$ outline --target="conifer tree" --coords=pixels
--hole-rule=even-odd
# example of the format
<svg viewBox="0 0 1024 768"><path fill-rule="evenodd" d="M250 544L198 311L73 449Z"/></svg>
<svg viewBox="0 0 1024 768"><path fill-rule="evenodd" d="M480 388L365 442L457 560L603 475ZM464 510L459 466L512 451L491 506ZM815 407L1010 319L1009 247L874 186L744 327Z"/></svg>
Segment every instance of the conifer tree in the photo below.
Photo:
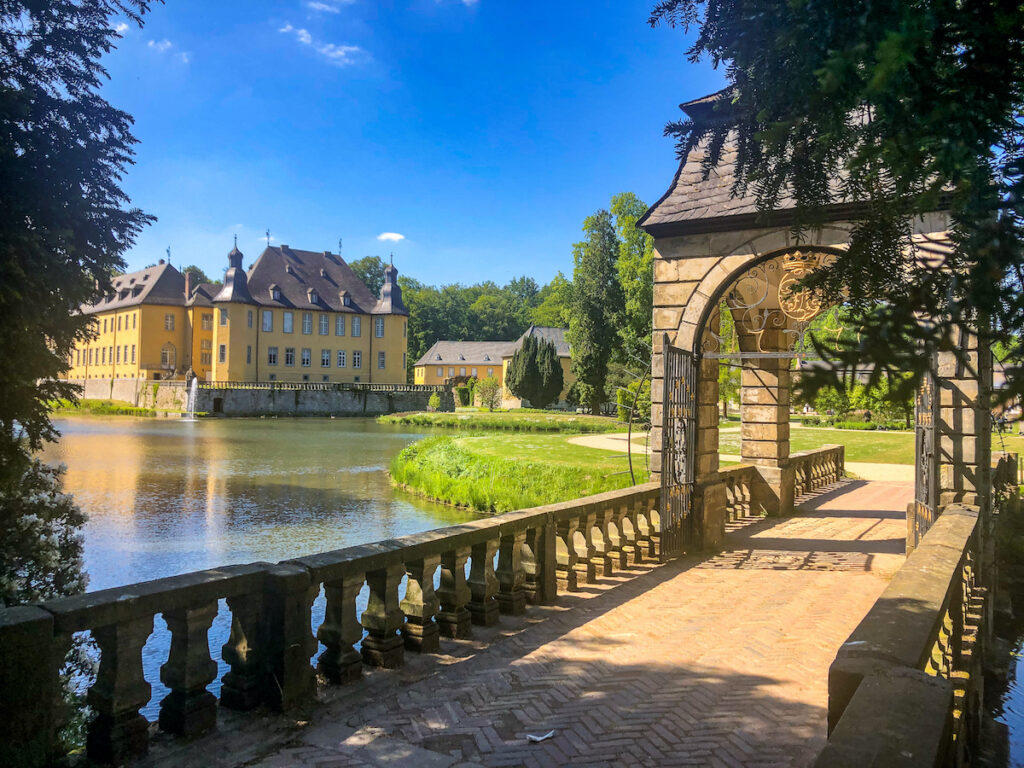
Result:
<svg viewBox="0 0 1024 768"><path fill-rule="evenodd" d="M616 267L619 251L619 244L610 212L602 209L586 219L583 227L585 240L574 245L574 271L572 301L570 307L569 341L573 351L572 369L577 378L577 388L581 401L597 414L607 398L605 388L609 361L618 341L617 329L624 301Z"/></svg>
<svg viewBox="0 0 1024 768"><path fill-rule="evenodd" d="M537 394L537 400L530 400L539 408L544 408L557 400L564 386L564 380L562 368L555 346L552 342L542 338L538 343L537 362L541 384Z"/></svg>

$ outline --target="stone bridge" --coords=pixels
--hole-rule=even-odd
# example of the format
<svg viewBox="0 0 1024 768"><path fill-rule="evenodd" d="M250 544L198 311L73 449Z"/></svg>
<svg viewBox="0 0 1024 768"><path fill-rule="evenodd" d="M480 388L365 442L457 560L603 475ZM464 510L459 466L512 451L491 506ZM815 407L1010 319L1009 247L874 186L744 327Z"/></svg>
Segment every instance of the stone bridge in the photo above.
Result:
<svg viewBox="0 0 1024 768"><path fill-rule="evenodd" d="M0 611L0 764L42 766L60 758L54 735L66 714L59 704L57 669L75 634L90 630L100 650L100 667L87 699L94 711L86 750L95 762L152 766L807 765L814 761L833 727L828 765L863 765L864 730L885 735L870 719L887 706L871 699L897 676L932 718L916 726L921 751L947 755L974 720L970 681L980 677L973 649L984 607L977 508L947 508L907 561L903 555L912 484L844 480L841 446L795 455L798 504L792 515L750 518L752 466L721 470L727 501L727 529L721 550L660 562L659 486L651 484L281 563L232 566ZM157 614L167 622L171 647L159 679L169 689L152 724L141 713L153 696L141 659ZM1001 457L993 473L1005 488L1016 488L1016 457ZM219 653L209 627L223 610L231 616L231 631ZM916 748L901 732L895 743L870 741L873 750ZM314 622L311 606L322 593L327 611Z"/></svg>

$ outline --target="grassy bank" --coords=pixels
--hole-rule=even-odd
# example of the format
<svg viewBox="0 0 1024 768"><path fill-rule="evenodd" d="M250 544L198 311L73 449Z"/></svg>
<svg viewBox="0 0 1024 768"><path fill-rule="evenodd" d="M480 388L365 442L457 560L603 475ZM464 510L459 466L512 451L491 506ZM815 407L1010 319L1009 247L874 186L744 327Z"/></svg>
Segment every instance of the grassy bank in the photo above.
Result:
<svg viewBox="0 0 1024 768"><path fill-rule="evenodd" d="M541 432L574 433L594 433L622 431L625 426L613 418L572 413L526 409L493 412L469 410L460 410L455 413L423 412L400 413L378 417L378 422L419 427L431 427L461 430Z"/></svg>
<svg viewBox="0 0 1024 768"><path fill-rule="evenodd" d="M136 407L125 401L90 399L81 399L76 403L66 400L58 400L53 403L53 411L57 413L87 414L96 415L124 415L146 417L154 417L158 413L154 410Z"/></svg>
<svg viewBox="0 0 1024 768"><path fill-rule="evenodd" d="M517 435L498 438L491 436L458 437L435 436L408 446L391 463L391 480L409 490L442 502L497 513L547 504L625 487L631 484L629 474L615 474L627 469L627 461L607 451L569 444L566 438L555 435ZM639 483L647 479L642 473L643 459L635 457Z"/></svg>

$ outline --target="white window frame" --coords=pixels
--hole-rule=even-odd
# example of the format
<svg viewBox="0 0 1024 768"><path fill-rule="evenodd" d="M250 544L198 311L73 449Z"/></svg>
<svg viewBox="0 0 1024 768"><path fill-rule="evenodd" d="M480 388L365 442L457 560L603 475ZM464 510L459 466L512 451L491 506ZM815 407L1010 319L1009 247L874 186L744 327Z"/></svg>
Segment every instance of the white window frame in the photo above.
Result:
<svg viewBox="0 0 1024 768"><path fill-rule="evenodd" d="M378 338L384 338L384 317L376 317L375 320L375 336Z"/></svg>
<svg viewBox="0 0 1024 768"><path fill-rule="evenodd" d="M345 350L338 350L337 355L337 368L347 368L347 355Z"/></svg>
<svg viewBox="0 0 1024 768"><path fill-rule="evenodd" d="M282 328L282 332L290 334L294 332L294 312L290 311L283 311Z"/></svg>
<svg viewBox="0 0 1024 768"><path fill-rule="evenodd" d="M261 326L263 332L273 332L273 311L268 309L262 311Z"/></svg>
<svg viewBox="0 0 1024 768"><path fill-rule="evenodd" d="M335 319L335 335L341 337L345 336L345 315L337 315Z"/></svg>
<svg viewBox="0 0 1024 768"><path fill-rule="evenodd" d="M331 350L327 349L321 349L321 368L331 368Z"/></svg>
<svg viewBox="0 0 1024 768"><path fill-rule="evenodd" d="M286 347L285 350L284 365L287 367L295 367L295 348L290 348Z"/></svg>
<svg viewBox="0 0 1024 768"><path fill-rule="evenodd" d="M354 350L352 357L352 367L354 368L361 369L362 358L362 354L360 350Z"/></svg>
<svg viewBox="0 0 1024 768"><path fill-rule="evenodd" d="M228 310L225 308L218 308L219 314L219 324L223 327L228 325Z"/></svg>
<svg viewBox="0 0 1024 768"><path fill-rule="evenodd" d="M444 369L442 366L438 366L436 370L436 374L438 378L443 378L444 373Z"/></svg>
<svg viewBox="0 0 1024 768"><path fill-rule="evenodd" d="M302 312L302 334L307 335L312 335L312 312Z"/></svg>
<svg viewBox="0 0 1024 768"><path fill-rule="evenodd" d="M355 316L352 318L351 329L351 337L361 337L361 319L359 316Z"/></svg>
<svg viewBox="0 0 1024 768"><path fill-rule="evenodd" d="M307 368L311 367L311 348L302 348L300 354L300 367L304 367Z"/></svg>
<svg viewBox="0 0 1024 768"><path fill-rule="evenodd" d="M164 324L165 331L174 331L175 325L174 313L165 313Z"/></svg>
<svg viewBox="0 0 1024 768"><path fill-rule="evenodd" d="M386 369L386 355L385 351L381 350L378 353L378 369Z"/></svg>
<svg viewBox="0 0 1024 768"><path fill-rule="evenodd" d="M329 335L329 316L325 313L321 313L319 317L318 325L319 334L324 336Z"/></svg>
<svg viewBox="0 0 1024 768"><path fill-rule="evenodd" d="M226 363L226 344L220 344L218 351L218 360L220 364Z"/></svg>
<svg viewBox="0 0 1024 768"><path fill-rule="evenodd" d="M269 346L267 349L267 364L273 366L278 365L278 347L274 346Z"/></svg>

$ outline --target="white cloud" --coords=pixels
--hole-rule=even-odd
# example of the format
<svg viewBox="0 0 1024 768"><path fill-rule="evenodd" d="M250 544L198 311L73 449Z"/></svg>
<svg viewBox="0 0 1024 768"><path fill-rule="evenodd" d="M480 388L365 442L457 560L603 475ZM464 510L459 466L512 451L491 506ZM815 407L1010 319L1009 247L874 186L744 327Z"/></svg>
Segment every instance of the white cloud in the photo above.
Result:
<svg viewBox="0 0 1024 768"><path fill-rule="evenodd" d="M181 52L177 54L178 59L184 64L190 63L190 58L191 54L188 52Z"/></svg>
<svg viewBox="0 0 1024 768"><path fill-rule="evenodd" d="M279 33L293 34L299 43L313 48L329 62L338 66L345 66L353 63L364 52L359 46L330 43L315 41L309 31L303 28L295 28L290 23L278 29Z"/></svg>
<svg viewBox="0 0 1024 768"><path fill-rule="evenodd" d="M147 46L161 53L170 49L174 45L169 40L165 39L158 42L153 40L148 40Z"/></svg>
<svg viewBox="0 0 1024 768"><path fill-rule="evenodd" d="M310 0L305 3L306 7L313 11L336 14L340 12L339 2L342 4L351 4L355 0L338 0L333 3L321 2L318 0Z"/></svg>
<svg viewBox="0 0 1024 768"><path fill-rule="evenodd" d="M128 31L129 27L127 23L123 22L115 25L114 27L114 31L122 35Z"/></svg>
<svg viewBox="0 0 1024 768"><path fill-rule="evenodd" d="M405 239L405 236L401 234L392 232L384 232L377 236L378 241L385 241L398 242Z"/></svg>

